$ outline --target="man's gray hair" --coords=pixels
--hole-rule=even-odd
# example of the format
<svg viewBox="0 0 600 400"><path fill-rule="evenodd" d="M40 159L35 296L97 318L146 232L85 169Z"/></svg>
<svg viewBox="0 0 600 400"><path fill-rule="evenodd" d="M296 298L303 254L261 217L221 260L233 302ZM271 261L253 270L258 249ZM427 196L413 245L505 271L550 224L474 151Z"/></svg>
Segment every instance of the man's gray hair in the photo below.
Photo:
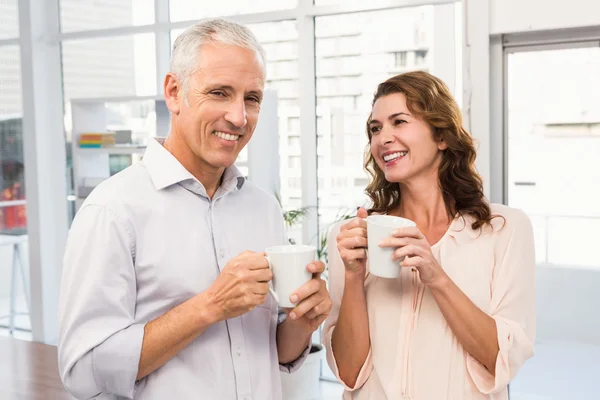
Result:
<svg viewBox="0 0 600 400"><path fill-rule="evenodd" d="M266 60L265 51L253 33L244 25L231 21L223 19L211 19L204 20L188 28L181 34L177 38L174 42L170 66L170 71L178 78L181 83L184 95L187 93L189 77L194 73L201 55L199 51L202 45L218 43L222 44L238 46L255 52L259 57L264 67L266 68Z"/></svg>

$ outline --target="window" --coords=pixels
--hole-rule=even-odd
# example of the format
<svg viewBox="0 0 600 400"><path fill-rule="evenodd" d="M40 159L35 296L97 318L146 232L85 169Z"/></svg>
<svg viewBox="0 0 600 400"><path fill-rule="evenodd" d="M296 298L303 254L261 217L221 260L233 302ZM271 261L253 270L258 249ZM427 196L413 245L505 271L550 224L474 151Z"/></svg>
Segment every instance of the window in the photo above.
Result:
<svg viewBox="0 0 600 400"><path fill-rule="evenodd" d="M290 169L299 169L301 166L301 158L298 156L290 156L288 165Z"/></svg>
<svg viewBox="0 0 600 400"><path fill-rule="evenodd" d="M17 0L0 0L0 39L4 39L15 38L19 37L19 24L18 7Z"/></svg>
<svg viewBox="0 0 600 400"><path fill-rule="evenodd" d="M373 92L380 82L397 73L398 67L412 68L408 49L420 48L419 27L427 33L431 33L432 7L407 8L320 17L315 19L317 87L317 131L319 136L317 150L319 155L318 174L325 184L318 187L320 226L324 229L344 212L365 204L367 200L363 191L370 178L363 169L363 154L367 141L365 123L370 111ZM316 0L316 5L331 4L332 0Z"/></svg>
<svg viewBox="0 0 600 400"><path fill-rule="evenodd" d="M62 32L85 31L130 26L144 25L153 23L155 19L154 10L154 0L103 0L99 1L79 0L60 0L60 23Z"/></svg>
<svg viewBox="0 0 600 400"><path fill-rule="evenodd" d="M600 269L600 261L597 256L595 234L600 228L600 189L594 182L600 182L600 166L597 155L600 151L600 114L598 110L600 95L596 88L600 87L600 48L592 48L534 51L510 54L508 60L508 195L509 205L523 209L531 215L536 235L536 254L538 263L566 268L586 267ZM579 232L575 236L569 232ZM577 207L573 207L576 198Z"/></svg>
<svg viewBox="0 0 600 400"><path fill-rule="evenodd" d="M175 0L170 0L170 15L171 21L180 21L193 20L203 18L253 13L257 13L294 8L297 4L297 0L258 0L250 2L245 0L233 0L218 2L211 2L209 6L205 1Z"/></svg>
<svg viewBox="0 0 600 400"><path fill-rule="evenodd" d="M288 146L291 148L300 148L301 144L300 141L300 137L296 136L296 137L291 136L289 137L288 138Z"/></svg>
<svg viewBox="0 0 600 400"><path fill-rule="evenodd" d="M407 65L407 52L405 51L399 51L401 52L396 52L392 53L394 57L394 67L399 68L406 67Z"/></svg>
<svg viewBox="0 0 600 400"><path fill-rule="evenodd" d="M82 98L156 95L156 87L155 38L153 34L139 34L128 36L87 39L64 41L62 47L64 90L66 99Z"/></svg>
<svg viewBox="0 0 600 400"><path fill-rule="evenodd" d="M25 205L12 204L8 205L2 203L25 200L22 118L22 105L20 59L19 46L5 46L0 48L0 75L4 78L0 83L0 206L0 232L26 228L26 210Z"/></svg>
<svg viewBox="0 0 600 400"><path fill-rule="evenodd" d="M417 50L415 53L415 63L417 66L422 65L426 63L427 51L428 50Z"/></svg>
<svg viewBox="0 0 600 400"><path fill-rule="evenodd" d="M20 65L20 47L12 46L0 46L0 112L0 235L5 235L11 233L23 233L27 227L27 211L24 203L26 198L25 187L23 147L21 78ZM12 246L3 246L0 253L0 282L7 284L6 291L0 291L0 315L9 315L8 283L10 278L10 267L12 263ZM30 319L26 316L16 316L15 321L15 327L21 330L30 330ZM25 299L19 282L16 293L17 310L22 311L25 307ZM2 11L7 10L7 3L0 2L0 22L6 18ZM0 328L0 335L8 332ZM7 320L2 321L5 325Z"/></svg>

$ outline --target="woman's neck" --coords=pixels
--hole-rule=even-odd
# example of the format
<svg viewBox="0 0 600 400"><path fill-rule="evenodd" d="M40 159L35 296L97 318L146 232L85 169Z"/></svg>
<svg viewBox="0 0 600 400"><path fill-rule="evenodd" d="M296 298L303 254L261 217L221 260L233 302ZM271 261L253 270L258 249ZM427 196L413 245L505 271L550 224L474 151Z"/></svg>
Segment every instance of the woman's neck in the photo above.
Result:
<svg viewBox="0 0 600 400"><path fill-rule="evenodd" d="M396 211L393 213L413 221L426 230L433 226L444 225L449 225L451 221L441 190L438 184L432 184L430 180L415 181L404 184L400 184L400 192L401 194L400 203Z"/></svg>

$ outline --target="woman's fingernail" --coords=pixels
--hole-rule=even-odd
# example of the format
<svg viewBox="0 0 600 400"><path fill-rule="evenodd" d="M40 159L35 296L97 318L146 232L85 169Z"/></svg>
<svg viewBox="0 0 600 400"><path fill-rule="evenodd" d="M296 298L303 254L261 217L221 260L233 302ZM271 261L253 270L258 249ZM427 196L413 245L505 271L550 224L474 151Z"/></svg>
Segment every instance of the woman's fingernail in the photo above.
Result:
<svg viewBox="0 0 600 400"><path fill-rule="evenodd" d="M294 295L291 295L290 300L292 303L296 303L298 300L298 296L296 294L292 294Z"/></svg>
<svg viewBox="0 0 600 400"><path fill-rule="evenodd" d="M296 318L296 314L293 312L292 311L289 315L291 319L292 318L294 321Z"/></svg>

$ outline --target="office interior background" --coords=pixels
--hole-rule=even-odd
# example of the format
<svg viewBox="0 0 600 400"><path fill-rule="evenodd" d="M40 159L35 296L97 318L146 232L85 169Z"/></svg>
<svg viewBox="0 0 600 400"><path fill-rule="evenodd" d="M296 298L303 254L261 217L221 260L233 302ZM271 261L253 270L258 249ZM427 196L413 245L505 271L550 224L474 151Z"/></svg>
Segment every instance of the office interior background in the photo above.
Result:
<svg viewBox="0 0 600 400"><path fill-rule="evenodd" d="M369 179L362 166L366 137L364 129L376 84L390 76L415 69L427 70L445 81L461 106L465 125L478 143L478 166L489 200L523 209L531 218L535 230L537 272L537 350L511 385L511 399L600 399L600 258L598 236L600 229L600 85L600 2L594 0L548 1L538 0L272 0L207 2L187 0L0 0L0 334L55 345L57 337L57 310L62 254L69 225L85 195L103 179L140 160L149 138L168 134L168 114L162 98L162 81L168 70L171 44L186 27L203 18L223 16L249 25L267 52L267 86L271 99L248 149L241 154L237 164L247 175L279 198L285 212L304 211L288 228L293 242L322 245L329 225L368 202L363 190ZM77 139L82 132L131 131L128 146L82 148ZM339 398L341 389L322 357L319 361L323 398Z"/></svg>

